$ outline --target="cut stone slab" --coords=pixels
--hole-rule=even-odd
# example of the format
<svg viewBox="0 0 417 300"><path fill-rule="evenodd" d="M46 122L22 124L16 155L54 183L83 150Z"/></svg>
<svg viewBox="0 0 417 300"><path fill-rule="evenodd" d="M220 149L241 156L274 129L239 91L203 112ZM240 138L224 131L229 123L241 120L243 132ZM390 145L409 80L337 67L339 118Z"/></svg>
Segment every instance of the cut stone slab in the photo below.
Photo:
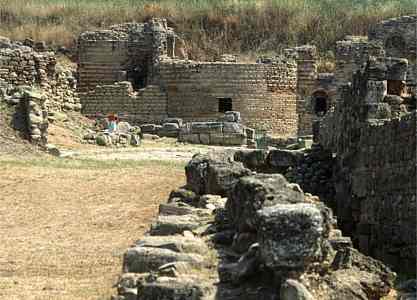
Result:
<svg viewBox="0 0 417 300"><path fill-rule="evenodd" d="M193 237L187 237L180 235L174 235L170 236L146 236L140 240L136 242L136 245L142 247L159 248L166 249L181 253L195 253L203 255L207 254L209 250L207 246L201 239Z"/></svg>
<svg viewBox="0 0 417 300"><path fill-rule="evenodd" d="M153 271L157 271L159 267L168 263L180 261L186 262L196 268L203 268L205 264L205 260L203 256L197 254L193 254L181 253L166 249L161 248L143 247L138 246L128 249L124 255L123 264L123 272L140 273L144 273Z"/></svg>
<svg viewBox="0 0 417 300"><path fill-rule="evenodd" d="M194 279L188 279L185 277L178 278L166 277L158 277L155 281L149 282L142 282L138 288L138 300L166 300L170 299L181 300L196 300L211 299L208 297L214 293L213 288L202 280L198 281Z"/></svg>
<svg viewBox="0 0 417 300"><path fill-rule="evenodd" d="M180 234L186 231L192 231L198 228L201 224L201 219L195 215L190 215L174 216L159 216L157 222L151 225L150 234L155 236L158 235L164 236L165 235L169 235Z"/></svg>

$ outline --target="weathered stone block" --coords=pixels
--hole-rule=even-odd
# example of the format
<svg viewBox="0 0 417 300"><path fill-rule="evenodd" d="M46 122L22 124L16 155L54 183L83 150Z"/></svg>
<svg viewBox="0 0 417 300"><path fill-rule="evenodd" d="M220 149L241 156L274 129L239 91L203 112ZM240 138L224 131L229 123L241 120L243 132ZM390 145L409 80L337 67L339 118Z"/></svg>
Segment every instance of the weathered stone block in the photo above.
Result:
<svg viewBox="0 0 417 300"><path fill-rule="evenodd" d="M325 228L325 221L319 209L314 204L301 203L296 204L279 204L264 208L258 211L259 222L260 226L258 231L258 235L260 246L260 253L262 261L269 267L276 270L281 268L286 269L303 269L311 263L322 259L322 244L324 240Z"/></svg>
<svg viewBox="0 0 417 300"><path fill-rule="evenodd" d="M304 193L293 189L282 175L278 174L255 174L257 175L243 177L239 179L232 189L228 198L226 205L227 210L236 228L241 232L256 232L259 227L259 221L255 212L261 209L278 204L298 203L304 201Z"/></svg>

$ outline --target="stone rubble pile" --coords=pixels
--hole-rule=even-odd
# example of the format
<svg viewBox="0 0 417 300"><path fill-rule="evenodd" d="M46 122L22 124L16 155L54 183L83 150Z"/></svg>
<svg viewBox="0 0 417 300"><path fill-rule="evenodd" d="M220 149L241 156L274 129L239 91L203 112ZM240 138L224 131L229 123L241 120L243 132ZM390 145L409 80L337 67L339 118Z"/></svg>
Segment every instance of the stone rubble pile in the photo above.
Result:
<svg viewBox="0 0 417 300"><path fill-rule="evenodd" d="M385 265L355 250L349 238L343 237L329 208L304 192L297 184L291 184L281 174L263 174L254 172L235 160L236 152L231 150L218 153L194 156L186 167L187 183L185 187L175 190L170 194L168 203L160 205L159 216L146 236L126 251L123 261L123 272L116 286L118 294L113 300L175 299L180 300L215 299L272 299L280 300L299 299L362 299L379 299L390 293L395 276Z"/></svg>
<svg viewBox="0 0 417 300"><path fill-rule="evenodd" d="M101 146L113 146L120 147L135 146L139 146L143 137L140 127L132 126L127 122L118 122L117 130L113 131L109 131L108 129L98 128L95 130L91 130L86 134L84 135L83 139L86 143L91 144L95 144Z"/></svg>

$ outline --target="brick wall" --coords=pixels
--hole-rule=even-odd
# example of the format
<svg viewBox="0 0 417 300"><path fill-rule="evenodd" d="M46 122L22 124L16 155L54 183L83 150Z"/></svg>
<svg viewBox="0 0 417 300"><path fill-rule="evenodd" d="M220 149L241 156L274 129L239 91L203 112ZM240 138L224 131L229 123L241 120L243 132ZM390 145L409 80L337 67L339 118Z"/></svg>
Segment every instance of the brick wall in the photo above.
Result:
<svg viewBox="0 0 417 300"><path fill-rule="evenodd" d="M161 82L168 96L168 116L183 118L186 121L206 121L215 120L224 114L219 109L219 98L232 98L232 110L241 112L242 120L244 124L252 128L263 129L277 135L294 135L297 131L296 92L297 68L293 61L285 61L270 64L254 63L201 62L200 62L167 59L161 62L160 69Z"/></svg>
<svg viewBox="0 0 417 300"><path fill-rule="evenodd" d="M126 120L133 123L161 123L167 116L167 98L165 93L157 86L150 85L145 88L135 92L130 82L119 82L109 85L99 85L93 90L81 94L82 99L84 99L83 114L94 116L98 113L105 114L116 113L122 116Z"/></svg>

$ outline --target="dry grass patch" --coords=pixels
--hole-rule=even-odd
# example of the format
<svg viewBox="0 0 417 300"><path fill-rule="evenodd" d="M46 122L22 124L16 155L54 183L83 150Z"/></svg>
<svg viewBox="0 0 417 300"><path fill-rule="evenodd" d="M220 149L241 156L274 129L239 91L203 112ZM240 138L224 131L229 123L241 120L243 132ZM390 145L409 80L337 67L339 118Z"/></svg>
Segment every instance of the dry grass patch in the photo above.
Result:
<svg viewBox="0 0 417 300"><path fill-rule="evenodd" d="M146 231L157 212L158 204L166 200L169 193L172 189L184 184L183 168L180 164L132 162L65 161L46 158L21 161L15 160L0 161L0 197L2 205L0 211L0 299L108 299L112 291L111 287L121 270L121 256L125 249Z"/></svg>

